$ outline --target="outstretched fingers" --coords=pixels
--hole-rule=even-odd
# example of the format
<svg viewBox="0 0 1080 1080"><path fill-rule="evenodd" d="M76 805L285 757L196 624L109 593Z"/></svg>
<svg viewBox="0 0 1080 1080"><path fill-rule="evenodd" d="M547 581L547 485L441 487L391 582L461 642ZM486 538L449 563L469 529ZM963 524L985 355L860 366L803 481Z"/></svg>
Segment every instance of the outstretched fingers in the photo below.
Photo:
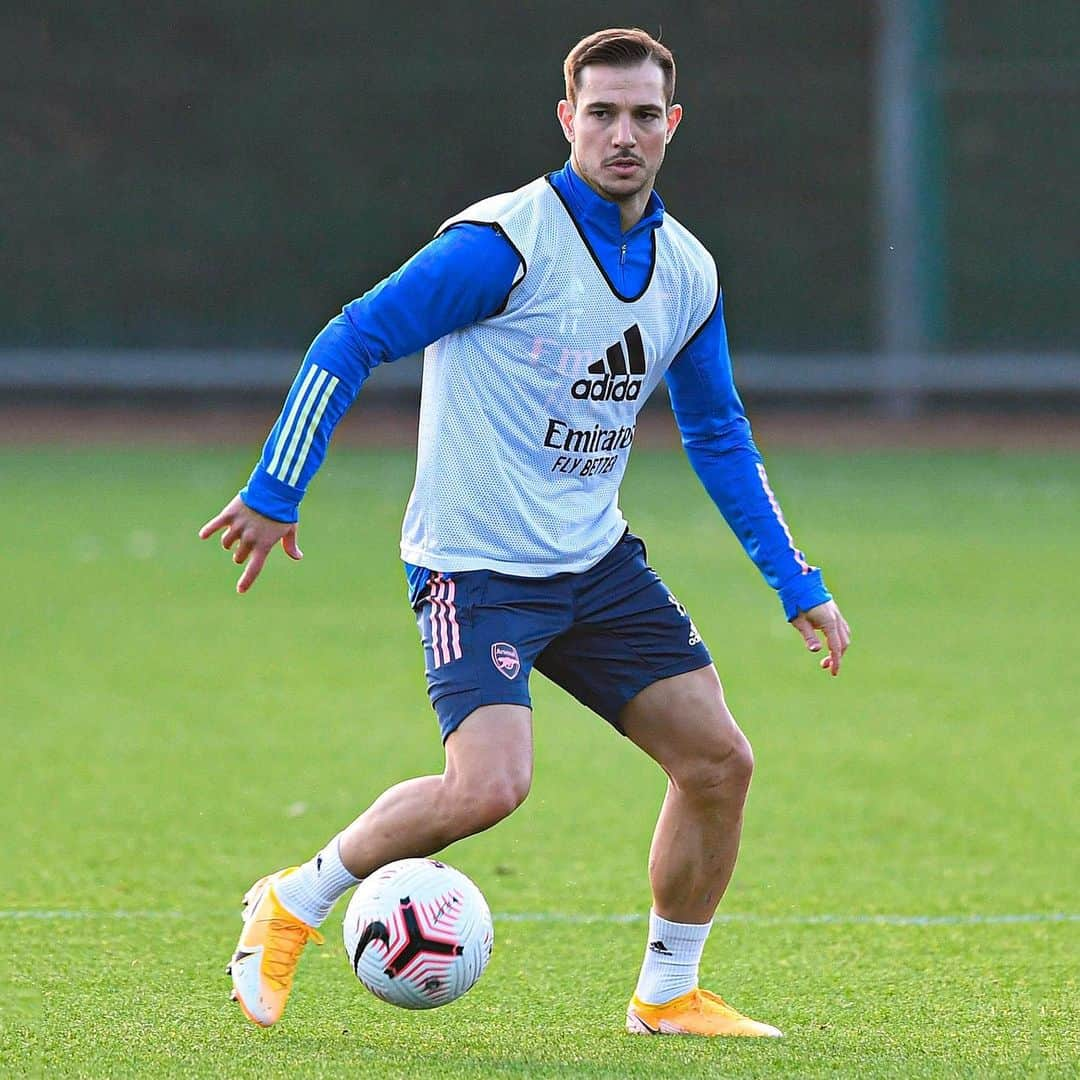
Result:
<svg viewBox="0 0 1080 1080"><path fill-rule="evenodd" d="M243 572L237 583L236 588L237 593L244 594L250 589L259 575L264 565L269 552L265 549L255 548L247 562ZM235 561L240 562L244 561L234 557Z"/></svg>
<svg viewBox="0 0 1080 1080"><path fill-rule="evenodd" d="M303 558L297 539L297 525L268 518L250 508L237 496L199 530L199 538L206 540L221 531L220 543L223 549L232 552L233 563L244 566L244 571L237 583L237 592L246 593L258 577L271 551L280 542L287 555L295 561Z"/></svg>
<svg viewBox="0 0 1080 1080"><path fill-rule="evenodd" d="M820 662L820 667L834 676L838 675L842 658L850 644L851 638L850 628L833 601L828 602L801 613L790 621L803 638L807 649L816 654L823 648L818 632L824 635L828 653Z"/></svg>
<svg viewBox="0 0 1080 1080"><path fill-rule="evenodd" d="M228 503L212 518L201 527L198 533L199 539L207 540L220 530L225 530L222 540L222 546L227 549L234 543L239 533L235 535L230 535L237 526L237 522L242 520L244 512L248 510L237 495Z"/></svg>
<svg viewBox="0 0 1080 1080"><path fill-rule="evenodd" d="M224 550L230 550L237 542L242 540L243 534L243 528L235 522L229 524L222 533L220 542L221 546Z"/></svg>
<svg viewBox="0 0 1080 1080"><path fill-rule="evenodd" d="M801 613L790 621L803 638L807 648L811 652L819 652L822 646L815 629L806 615Z"/></svg>
<svg viewBox="0 0 1080 1080"><path fill-rule="evenodd" d="M230 518L227 507L217 515L205 523L200 529L198 533L199 538L203 540L209 539L218 531L228 525Z"/></svg>
<svg viewBox="0 0 1080 1080"><path fill-rule="evenodd" d="M822 627L830 653L821 662L821 667L834 676L838 675L842 658L850 643L850 629L842 616L837 613L837 618L829 621Z"/></svg>
<svg viewBox="0 0 1080 1080"><path fill-rule="evenodd" d="M243 565L257 545L253 537L241 535L237 539L239 540L233 553L233 562L237 565ZM229 548L230 544L225 544L223 539L223 547Z"/></svg>
<svg viewBox="0 0 1080 1080"><path fill-rule="evenodd" d="M298 546L297 531L294 526L282 537L281 542L282 548L290 558L298 561L303 558L303 553Z"/></svg>

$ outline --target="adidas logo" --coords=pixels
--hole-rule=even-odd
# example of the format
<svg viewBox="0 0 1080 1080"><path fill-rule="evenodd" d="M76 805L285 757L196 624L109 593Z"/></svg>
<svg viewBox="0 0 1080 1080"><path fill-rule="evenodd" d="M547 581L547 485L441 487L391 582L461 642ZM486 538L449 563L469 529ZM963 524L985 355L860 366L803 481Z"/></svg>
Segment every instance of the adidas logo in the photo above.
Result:
<svg viewBox="0 0 1080 1080"><path fill-rule="evenodd" d="M665 944L660 939L649 943L649 950L660 955L671 956L672 954Z"/></svg>
<svg viewBox="0 0 1080 1080"><path fill-rule="evenodd" d="M604 357L587 367L588 374L601 377L597 379L582 378L572 385L571 394L576 400L609 401L633 401L639 397L643 379L631 377L644 375L646 371L646 359L639 325L634 324L624 332L621 340L608 347Z"/></svg>

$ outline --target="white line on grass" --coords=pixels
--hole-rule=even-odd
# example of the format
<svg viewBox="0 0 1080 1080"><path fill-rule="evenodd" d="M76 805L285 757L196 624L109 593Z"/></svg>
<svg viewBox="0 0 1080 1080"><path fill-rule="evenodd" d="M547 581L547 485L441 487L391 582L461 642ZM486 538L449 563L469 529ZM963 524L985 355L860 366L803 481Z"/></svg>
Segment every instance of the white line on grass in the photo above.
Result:
<svg viewBox="0 0 1080 1080"><path fill-rule="evenodd" d="M1036 912L1013 914L953 914L931 915L865 914L838 914L769 916L746 913L719 914L713 919L716 924L743 924L773 926L858 925L903 926L953 926L1080 922L1080 913L1054 912ZM44 920L105 919L138 920L181 919L191 914L177 911L46 909L0 909L0 919ZM495 922L584 925L597 924L631 924L645 921L644 914L595 914L556 912L495 913Z"/></svg>
<svg viewBox="0 0 1080 1080"><path fill-rule="evenodd" d="M794 926L843 925L929 926L938 925L984 925L1065 922L1080 922L1080 913L1043 912L1039 913L1009 914L881 915L832 914L793 916L761 916L750 913L718 914L714 918L714 924L790 925ZM494 916L496 921L519 922L586 924L597 923L633 923L646 921L643 914L619 914L599 915L560 913L508 913Z"/></svg>
<svg viewBox="0 0 1080 1080"><path fill-rule="evenodd" d="M185 917L185 913L174 911L105 910L55 909L0 909L0 919L41 920L113 919L130 920L181 918Z"/></svg>

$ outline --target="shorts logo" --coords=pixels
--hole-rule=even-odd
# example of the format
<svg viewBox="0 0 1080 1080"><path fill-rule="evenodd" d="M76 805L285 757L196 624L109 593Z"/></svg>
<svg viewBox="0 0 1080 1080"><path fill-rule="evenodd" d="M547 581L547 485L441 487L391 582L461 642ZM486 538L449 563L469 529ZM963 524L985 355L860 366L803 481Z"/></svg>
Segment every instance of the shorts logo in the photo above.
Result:
<svg viewBox="0 0 1080 1080"><path fill-rule="evenodd" d="M688 621L689 627L688 645L692 647L701 643L702 639L696 627L690 618L684 605L676 599L673 595L669 594L667 598L669 602L675 606L680 615Z"/></svg>
<svg viewBox="0 0 1080 1080"><path fill-rule="evenodd" d="M492 661L497 670L508 679L513 680L520 671L521 666L518 652L513 645L503 642L497 642L491 645L491 655Z"/></svg>

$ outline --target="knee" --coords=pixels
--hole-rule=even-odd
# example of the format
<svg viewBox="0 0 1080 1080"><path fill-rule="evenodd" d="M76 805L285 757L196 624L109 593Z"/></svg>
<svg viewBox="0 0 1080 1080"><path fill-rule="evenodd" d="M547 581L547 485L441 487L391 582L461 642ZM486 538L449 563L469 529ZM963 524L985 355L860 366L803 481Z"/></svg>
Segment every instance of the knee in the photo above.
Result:
<svg viewBox="0 0 1080 1080"><path fill-rule="evenodd" d="M453 813L465 835L483 831L491 827L507 817L523 803L529 792L532 778L528 773L511 771L468 781L464 778L452 784Z"/></svg>
<svg viewBox="0 0 1080 1080"><path fill-rule="evenodd" d="M728 802L734 798L742 800L748 791L754 767L753 751L745 735L736 727L722 738L699 752L672 774L671 779L679 789L701 803Z"/></svg>
<svg viewBox="0 0 1080 1080"><path fill-rule="evenodd" d="M749 741L741 731L736 731L736 737L731 744L724 759L724 766L727 770L732 782L741 785L744 790L748 788L752 777L754 766L753 750Z"/></svg>
<svg viewBox="0 0 1080 1080"><path fill-rule="evenodd" d="M490 778L473 797L473 809L479 828L483 829L495 824L507 817L523 803L528 794L530 787L529 778L517 775L508 775Z"/></svg>

